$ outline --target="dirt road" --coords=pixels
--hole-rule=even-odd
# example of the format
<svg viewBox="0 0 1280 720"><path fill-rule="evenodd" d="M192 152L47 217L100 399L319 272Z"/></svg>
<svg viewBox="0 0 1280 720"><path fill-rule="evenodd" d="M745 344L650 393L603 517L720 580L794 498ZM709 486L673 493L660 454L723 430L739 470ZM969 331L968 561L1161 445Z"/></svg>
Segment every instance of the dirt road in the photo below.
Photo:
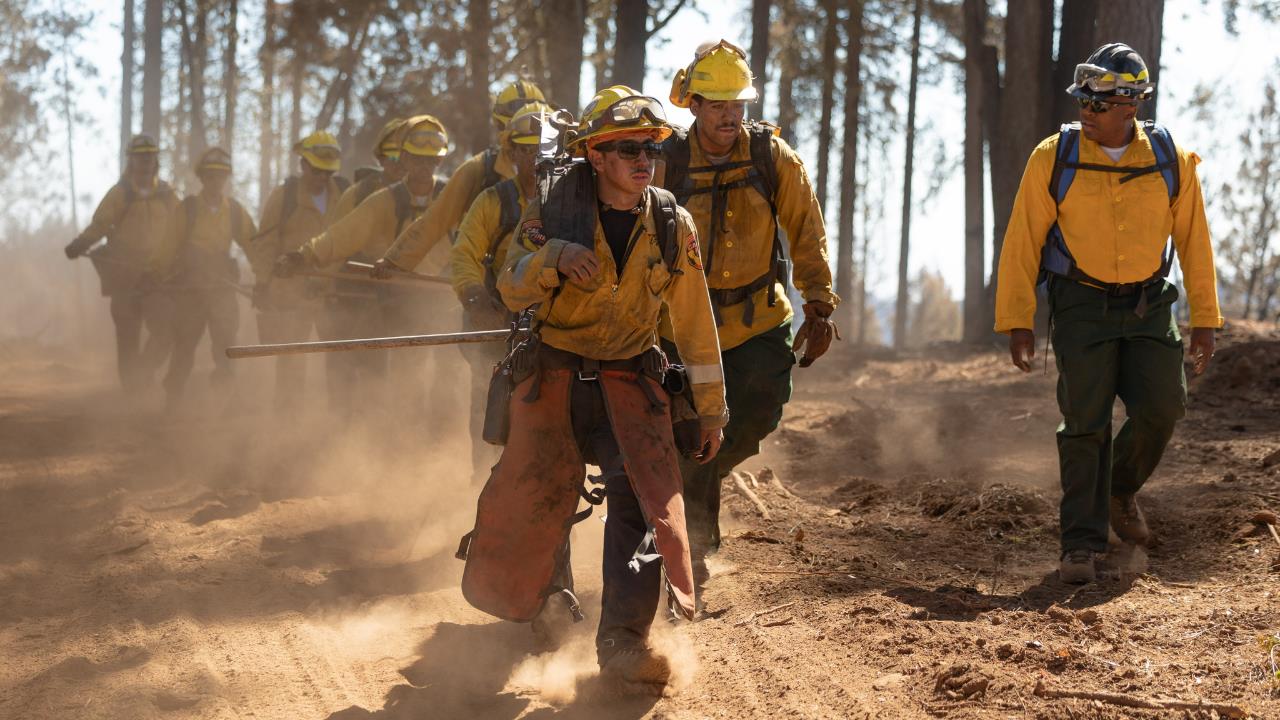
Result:
<svg viewBox="0 0 1280 720"><path fill-rule="evenodd" d="M1108 558L1109 579L1082 589L1057 584L1053 373L1015 377L998 352L933 351L926 357L858 359L843 355L802 372L783 426L744 482L769 515L734 487L726 494L732 522L700 623L657 628L656 641L676 659L678 679L669 698L626 701L602 697L594 687L590 616L557 652L536 654L529 628L497 622L469 608L456 590L462 566L451 556L473 510L464 438L432 423L412 424L375 413L358 424L336 424L322 412L277 416L251 376L237 398L214 395L184 417L168 419L150 407L124 408L105 374L90 372L90 359L0 351L0 718L481 718L1133 718L1229 716L1231 705L1260 717L1280 717L1280 681L1265 639L1280 634L1280 544L1249 518L1260 509L1280 510L1280 464L1262 461L1280 448L1280 335L1238 332L1209 375L1192 383L1192 409L1145 498L1159 541L1149 556L1118 550ZM586 608L598 606L599 521L591 518L575 531L575 555ZM1131 699L1215 702L1225 707L1177 712L1034 694L1038 681L1048 690L1106 693Z"/></svg>

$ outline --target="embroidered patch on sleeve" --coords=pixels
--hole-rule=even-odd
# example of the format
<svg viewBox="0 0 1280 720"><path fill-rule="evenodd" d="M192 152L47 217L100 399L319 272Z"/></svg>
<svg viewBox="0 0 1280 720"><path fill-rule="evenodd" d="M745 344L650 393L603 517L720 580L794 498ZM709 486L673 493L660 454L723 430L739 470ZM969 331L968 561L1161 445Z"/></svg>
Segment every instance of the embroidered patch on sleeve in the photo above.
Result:
<svg viewBox="0 0 1280 720"><path fill-rule="evenodd" d="M522 240L527 247L534 248L539 248L546 244L547 239L545 235L541 221L538 219L532 219L524 222L521 226L521 234Z"/></svg>
<svg viewBox="0 0 1280 720"><path fill-rule="evenodd" d="M686 244L686 252L687 258L691 266L699 271L704 269L700 254L700 250L697 240L696 235L690 234L687 239Z"/></svg>

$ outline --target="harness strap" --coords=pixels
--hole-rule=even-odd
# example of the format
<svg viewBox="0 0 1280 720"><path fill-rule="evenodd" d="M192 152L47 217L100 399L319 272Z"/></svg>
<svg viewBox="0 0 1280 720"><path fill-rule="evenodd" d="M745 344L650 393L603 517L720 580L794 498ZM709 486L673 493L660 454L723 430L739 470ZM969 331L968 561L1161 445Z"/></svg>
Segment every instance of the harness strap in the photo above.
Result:
<svg viewBox="0 0 1280 720"><path fill-rule="evenodd" d="M639 574L644 566L662 559L662 555L656 551L654 540L655 529L650 525L632 557L627 564L628 569L634 574Z"/></svg>

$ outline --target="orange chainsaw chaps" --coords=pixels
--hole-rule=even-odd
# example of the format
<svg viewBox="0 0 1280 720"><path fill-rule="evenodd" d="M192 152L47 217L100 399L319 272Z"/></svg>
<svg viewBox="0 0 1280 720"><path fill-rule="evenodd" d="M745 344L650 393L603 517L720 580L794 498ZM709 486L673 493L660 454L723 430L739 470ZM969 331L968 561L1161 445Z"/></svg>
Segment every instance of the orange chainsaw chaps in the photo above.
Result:
<svg viewBox="0 0 1280 720"><path fill-rule="evenodd" d="M647 394L639 387L634 373L603 372L600 376L615 438L622 453L628 476L646 519L654 529L654 543L663 560L668 592L686 618L692 619L695 611L693 574L683 498L683 480L679 471L678 456L673 436L668 395L658 383L642 375L638 382L648 383L652 392ZM651 396L659 401L662 409L655 411L651 404Z"/></svg>
<svg viewBox="0 0 1280 720"><path fill-rule="evenodd" d="M502 455L478 499L476 521L467 552L462 588L465 599L479 610L509 621L529 622L539 614L556 571L557 554L570 533L569 521L576 509L586 469L572 432L569 401L570 379L569 372L544 372L537 400L525 402L535 378L528 378L514 389L511 400L511 431Z"/></svg>

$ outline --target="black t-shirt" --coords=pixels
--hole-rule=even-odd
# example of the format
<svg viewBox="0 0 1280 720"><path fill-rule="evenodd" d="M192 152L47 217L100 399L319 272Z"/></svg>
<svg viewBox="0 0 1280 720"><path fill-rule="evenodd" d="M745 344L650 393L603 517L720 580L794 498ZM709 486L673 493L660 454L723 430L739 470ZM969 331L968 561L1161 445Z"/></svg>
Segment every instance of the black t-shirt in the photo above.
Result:
<svg viewBox="0 0 1280 720"><path fill-rule="evenodd" d="M605 238L615 261L615 265L620 276L625 262L627 251L632 235L637 223L637 214L630 210L620 210L605 206L601 206L599 212L599 218Z"/></svg>

